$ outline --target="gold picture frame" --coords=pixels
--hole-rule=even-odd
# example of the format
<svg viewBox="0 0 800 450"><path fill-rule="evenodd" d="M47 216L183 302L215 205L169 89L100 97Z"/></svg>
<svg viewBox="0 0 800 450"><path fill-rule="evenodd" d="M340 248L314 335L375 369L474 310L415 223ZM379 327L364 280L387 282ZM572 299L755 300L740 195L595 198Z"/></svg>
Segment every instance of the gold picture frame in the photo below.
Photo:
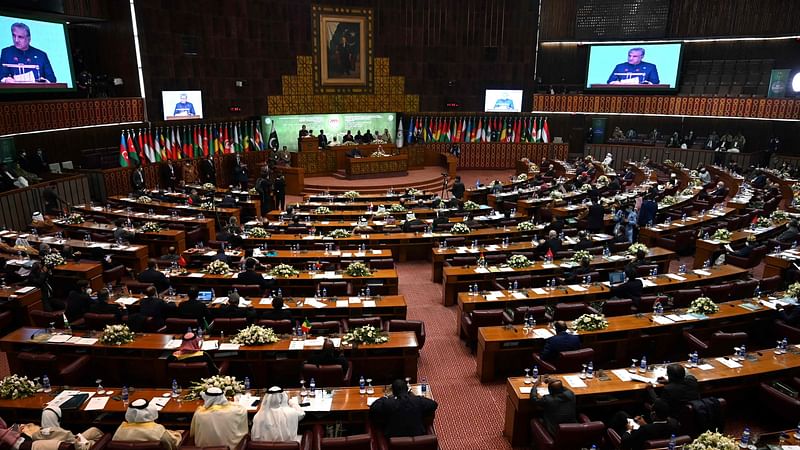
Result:
<svg viewBox="0 0 800 450"><path fill-rule="evenodd" d="M373 17L373 10L369 8L334 7L313 5L312 10L314 90L318 94L365 94L374 92Z"/></svg>

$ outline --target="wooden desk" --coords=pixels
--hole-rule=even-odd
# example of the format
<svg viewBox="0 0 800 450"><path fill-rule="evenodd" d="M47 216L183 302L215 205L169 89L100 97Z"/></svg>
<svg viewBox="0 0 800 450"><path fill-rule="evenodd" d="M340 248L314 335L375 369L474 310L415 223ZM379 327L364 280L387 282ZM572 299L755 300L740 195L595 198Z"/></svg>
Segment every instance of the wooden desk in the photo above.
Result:
<svg viewBox="0 0 800 450"><path fill-rule="evenodd" d="M182 230L165 228L156 232L144 232L134 228L128 230L135 233L132 242L146 245L147 253L156 258L160 255L168 253L169 247L175 247L178 254L186 249L186 233ZM109 242L113 240L113 232L116 227L115 225L88 221L77 224L68 224L55 220L53 222L63 228L82 230L90 232L95 232L104 233L110 236ZM137 263L134 268L137 272L143 270ZM143 260L145 268L147 255L145 255Z"/></svg>
<svg viewBox="0 0 800 450"><path fill-rule="evenodd" d="M775 355L771 349L761 350L762 356L751 353L758 360L742 362L743 367L734 369L728 368L713 358L707 360L714 368L706 371L695 368L687 369L687 373L694 375L700 384L703 395L708 395L726 387L733 389L756 383L765 378L776 376L788 372L797 371L800 366L800 354L787 353L782 355ZM510 442L512 446L524 446L530 444L530 421L533 417L535 406L530 399L530 394L522 394L519 388L526 387L523 377L507 378L506 387L507 396L505 414L504 435ZM648 383L632 381L623 381L615 374L610 371L606 371L610 381L602 381L597 378L586 380L587 388L572 388L576 396L579 410L581 410L581 404L590 402L594 396L612 395L618 398L622 397L639 396L646 388ZM561 379L570 374L560 374L550 377ZM564 385L568 387L568 383L564 380ZM650 372L645 376L652 377Z"/></svg>
<svg viewBox="0 0 800 450"><path fill-rule="evenodd" d="M105 208L97 206L76 205L72 208L81 213L93 216L99 216L108 218L114 221L118 219L129 219L139 221L152 221L167 225L179 225L183 227L198 227L204 230L204 240L212 240L216 238L215 221L213 218L206 218L200 219L195 216L177 216L173 217L167 214L158 214L150 215L144 212L129 212L124 209L117 209Z"/></svg>
<svg viewBox="0 0 800 450"><path fill-rule="evenodd" d="M171 378L167 372L167 356L172 350L166 349L167 343L176 336L166 334L146 333L138 334L133 342L119 346L96 343L92 345L79 345L68 343L51 343L30 338L45 333L45 329L22 327L0 339L0 349L8 353L12 373L23 373L15 354L34 347L69 358L76 353L89 354L92 358L92 373L101 373L106 384L124 384L141 386L168 387ZM388 332L389 340L381 344L362 344L354 349L350 345L342 346L343 353L353 364L353 373L371 378L378 384L388 384L396 378L410 377L416 379L419 350L415 332ZM276 343L254 346L242 346L235 351L210 350L211 355L220 355L217 361L225 360L248 367L255 385L266 386L281 380L285 386L295 384L303 361L314 351L321 349L321 345L308 346L300 350L290 349L291 340L285 337ZM148 371L141 371L142 361L148 361ZM74 331L73 336L86 336L90 333Z"/></svg>
<svg viewBox="0 0 800 450"><path fill-rule="evenodd" d="M246 191L230 190L217 188L214 197L217 203L221 202L225 195L230 195L237 199L237 204L244 215L256 217L260 216L261 208L260 196L257 194L250 194ZM181 204L185 204L189 198L189 194L182 192L171 192L155 190L151 190L150 193L172 199ZM195 188L202 191L202 186L196 186Z"/></svg>
<svg viewBox="0 0 800 450"><path fill-rule="evenodd" d="M53 278L52 285L57 290L56 283L67 282L69 287L74 284L76 280L86 280L91 288L96 291L101 289L104 285L102 276L103 268L100 263L86 262L67 262L66 264L55 266L52 270ZM7 259L6 265L22 267L24 262L16 259ZM0 255L3 259L9 255Z"/></svg>
<svg viewBox="0 0 800 450"><path fill-rule="evenodd" d="M706 164L705 167L711 175L719 181L723 181L729 190L729 196L735 195L738 191L744 179L741 175L735 174L710 164Z"/></svg>
<svg viewBox="0 0 800 450"><path fill-rule="evenodd" d="M723 250L724 243L717 241L701 239L697 239L693 267L695 269L702 268L704 264L716 254ZM731 236L730 244L735 244L744 242L750 234L754 234L758 242L780 234L786 226L789 221L785 221L764 229L734 231ZM765 274L763 276L770 276Z"/></svg>
<svg viewBox="0 0 800 450"><path fill-rule="evenodd" d="M310 250L302 249L298 251L286 250L269 250L263 251L255 247L252 252L252 256L261 262L275 265L281 263L286 263L297 266L313 262L325 261L332 262L338 262L344 259L356 259L367 262L374 259L392 258L392 251L388 249L367 249L363 254L359 252L335 250L328 252L321 250ZM187 249L183 254L190 266L195 262L206 264L210 263L217 251L210 248L196 249ZM235 258L241 258L243 252L239 250L226 250L226 255Z"/></svg>
<svg viewBox="0 0 800 450"><path fill-rule="evenodd" d="M710 211L703 214L698 214L687 218L686 222L679 220L671 221L670 225L660 224L656 224L651 227L641 227L638 240L648 246L652 246L656 245L657 239L671 234L675 232L690 229L695 229L707 226L718 220L726 217L736 210L728 207L724 207L716 211Z"/></svg>
<svg viewBox="0 0 800 450"><path fill-rule="evenodd" d="M790 250L782 252L780 255L770 253L764 257L764 267L763 276L764 278L778 275L783 277L786 270L792 267L793 263L800 263L800 253ZM791 257L787 255L796 255L796 257ZM770 250L772 253L774 250Z"/></svg>
<svg viewBox="0 0 800 450"><path fill-rule="evenodd" d="M377 157L346 158L345 163L345 171L348 179L371 178L377 175L381 175L385 176L392 175L406 175L408 170L408 155L402 154L393 156Z"/></svg>
<svg viewBox="0 0 800 450"><path fill-rule="evenodd" d="M446 306L456 305L458 293L463 291L464 286L475 283L482 285L495 280L497 276L531 275L535 278L545 281L556 276L563 276L565 268L560 265L565 264L570 264L569 270L573 268L571 261L567 260L557 260L547 266L541 261L535 261L531 267L521 269L490 267L488 273L479 273L475 267L457 267L449 266L443 268L444 289L442 302ZM605 271L623 267L635 257L628 255L620 258L619 255L613 255L614 260L609 260L599 256L594 256L590 264L593 270ZM652 261L660 265L661 274L668 269L670 260L676 257L674 252L658 247L650 249L647 257L648 261ZM458 320L460 324L460 315Z"/></svg>
<svg viewBox="0 0 800 450"><path fill-rule="evenodd" d="M705 328L718 326L723 321L727 328L736 323L746 327L758 318L775 314L772 309L762 305L756 312L740 306L753 300L737 300L719 304L720 311L705 318L661 324L653 321L654 314L631 315L607 317L608 328L596 331L581 331L576 333L581 337L582 347L591 347L596 351L595 361L627 361L634 355L639 357L642 353L631 353L631 343L635 343L645 335L650 342L655 339L666 348L672 348L676 345L681 345L681 332L688 326ZM479 330L476 363L476 371L481 382L489 382L500 376L520 373L529 365L531 352L542 350L545 339L536 335L533 331L525 333L522 325L481 327ZM535 327L540 330L546 330L552 335L552 324L543 324ZM684 314L685 310L666 311L666 315L677 313ZM633 351L642 350L637 347Z"/></svg>
<svg viewBox="0 0 800 450"><path fill-rule="evenodd" d="M7 287L0 287L0 311L11 311L13 317L11 326L15 327L31 325L29 313L34 310L43 310L41 290L31 287L9 286Z"/></svg>
<svg viewBox="0 0 800 450"><path fill-rule="evenodd" d="M385 202L389 204L398 203L403 194L402 189L401 192L393 193L388 192L384 194L372 194L362 193L354 201L364 204ZM326 204L330 202L348 203L352 200L340 194L321 194L315 193L304 195L304 199L309 202L318 202L322 204ZM423 192L414 196L415 199L422 200L428 200L435 194L428 192Z"/></svg>
<svg viewBox="0 0 800 450"><path fill-rule="evenodd" d="M237 223L241 223L240 208L226 208L217 206L215 210L208 210L202 209L198 206L191 206L183 204L165 202L161 202L154 200L148 204L138 203L136 199L125 196L110 196L108 202L119 204L140 211L147 211L151 210L169 214L176 210L179 214L183 211L183 215L201 215L211 216L220 215L227 224L229 217L236 217Z"/></svg>

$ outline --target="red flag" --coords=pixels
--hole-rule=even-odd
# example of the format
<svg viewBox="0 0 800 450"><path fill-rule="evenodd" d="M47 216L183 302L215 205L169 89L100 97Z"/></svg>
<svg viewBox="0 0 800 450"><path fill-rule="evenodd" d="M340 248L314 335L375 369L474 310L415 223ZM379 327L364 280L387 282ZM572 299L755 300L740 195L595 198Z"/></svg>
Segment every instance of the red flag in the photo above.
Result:
<svg viewBox="0 0 800 450"><path fill-rule="evenodd" d="M181 255L178 260L178 265L181 267L185 267L187 263L183 256Z"/></svg>
<svg viewBox="0 0 800 450"><path fill-rule="evenodd" d="M208 128L204 126L203 133L203 138L202 142L203 148L203 156L208 158L209 154L209 147Z"/></svg>
<svg viewBox="0 0 800 450"><path fill-rule="evenodd" d="M756 215L754 215L752 219L751 224L757 224L759 217Z"/></svg>
<svg viewBox="0 0 800 450"><path fill-rule="evenodd" d="M552 249L548 249L545 256L549 259L552 259L554 256Z"/></svg>

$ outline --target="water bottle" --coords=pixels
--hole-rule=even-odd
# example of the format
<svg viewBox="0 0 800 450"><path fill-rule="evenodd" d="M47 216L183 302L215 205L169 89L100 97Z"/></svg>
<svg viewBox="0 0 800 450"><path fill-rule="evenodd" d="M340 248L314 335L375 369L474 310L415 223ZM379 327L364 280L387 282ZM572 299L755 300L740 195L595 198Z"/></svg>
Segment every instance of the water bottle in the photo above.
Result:
<svg viewBox="0 0 800 450"><path fill-rule="evenodd" d="M593 377L593 362L590 361L587 366L587 378L592 379Z"/></svg>
<svg viewBox="0 0 800 450"><path fill-rule="evenodd" d="M776 254L780 254L781 252L781 247L780 245L776 245L774 249L774 253Z"/></svg>
<svg viewBox="0 0 800 450"><path fill-rule="evenodd" d="M427 378L423 376L422 378L421 376L421 392L423 396L426 396L428 387L427 382Z"/></svg>
<svg viewBox="0 0 800 450"><path fill-rule="evenodd" d="M359 393L362 394L362 395L366 393L366 386L365 379L362 374L362 376L359 379Z"/></svg>
<svg viewBox="0 0 800 450"><path fill-rule="evenodd" d="M244 380L244 387L245 391L249 393L251 387L251 383L249 377L245 377Z"/></svg>
<svg viewBox="0 0 800 450"><path fill-rule="evenodd" d="M654 267L652 270L652 275L653 277L657 277L658 275L658 271L657 267Z"/></svg>
<svg viewBox="0 0 800 450"><path fill-rule="evenodd" d="M586 284L589 285L591 285L592 281L592 279L591 275L587 275L587 280Z"/></svg>
<svg viewBox="0 0 800 450"><path fill-rule="evenodd" d="M756 299L760 298L761 295L760 282L756 287L754 291L754 296Z"/></svg>
<svg viewBox="0 0 800 450"><path fill-rule="evenodd" d="M740 346L740 360L743 361L746 359L746 354L747 352L745 343Z"/></svg>
<svg viewBox="0 0 800 450"><path fill-rule="evenodd" d="M47 374L45 374L42 379L42 382L43 392L48 393L52 391L50 380Z"/></svg>
<svg viewBox="0 0 800 450"><path fill-rule="evenodd" d="M311 397L315 397L316 393L316 386L315 379L313 378L311 378L309 383L309 387L310 391L309 394Z"/></svg>
<svg viewBox="0 0 800 450"><path fill-rule="evenodd" d="M699 363L699 356L697 351L693 351L691 354L691 358L690 359L692 366L692 367L696 367Z"/></svg>
<svg viewBox="0 0 800 450"><path fill-rule="evenodd" d="M473 296L475 295L473 286L475 285L471 284L467 287L469 287L469 296Z"/></svg>
<svg viewBox="0 0 800 450"><path fill-rule="evenodd" d="M682 217L682 222L686 222L687 218L687 214L684 213Z"/></svg>
<svg viewBox="0 0 800 450"><path fill-rule="evenodd" d="M319 299L321 296L321 292L319 288L316 291L315 295L315 299Z"/></svg>
<svg viewBox="0 0 800 450"><path fill-rule="evenodd" d="M741 437L740 445L738 445L742 448L747 448L749 445L751 432L749 427L745 427Z"/></svg>
<svg viewBox="0 0 800 450"><path fill-rule="evenodd" d="M202 347L203 343L203 332L202 328L198 328L197 333L198 342L201 347Z"/></svg>
<svg viewBox="0 0 800 450"><path fill-rule="evenodd" d="M518 281L515 280L513 283L512 290L516 291L517 289L518 291Z"/></svg>
<svg viewBox="0 0 800 450"><path fill-rule="evenodd" d="M605 246L603 252L603 256L604 258L608 258L611 254L610 248L607 246Z"/></svg>
<svg viewBox="0 0 800 450"><path fill-rule="evenodd" d="M681 274L685 274L686 272L686 266L685 264L681 264L679 267L679 273Z"/></svg>
<svg viewBox="0 0 800 450"><path fill-rule="evenodd" d="M327 293L327 289L325 288L323 288L322 291L322 296L323 298L327 298L328 297Z"/></svg>
<svg viewBox="0 0 800 450"><path fill-rule="evenodd" d="M557 279L553 278L551 280L551 289L555 289L556 285L556 280Z"/></svg>
<svg viewBox="0 0 800 450"><path fill-rule="evenodd" d="M533 368L532 372L533 380L536 381L538 380L539 374L539 370L538 365L535 365Z"/></svg>
<svg viewBox="0 0 800 450"><path fill-rule="evenodd" d="M654 306L654 309L655 315L662 315L663 313L663 305L660 303L662 302L657 301Z"/></svg>
<svg viewBox="0 0 800 450"><path fill-rule="evenodd" d="M367 286L365 290L366 296L367 298L371 298L371 290L369 286Z"/></svg>
<svg viewBox="0 0 800 450"><path fill-rule="evenodd" d="M172 380L171 389L171 396L174 398L178 397L178 384L175 378Z"/></svg>
<svg viewBox="0 0 800 450"><path fill-rule="evenodd" d="M71 325L65 314L63 314L63 318L65 334L71 335Z"/></svg>
<svg viewBox="0 0 800 450"><path fill-rule="evenodd" d="M784 337L781 342L781 348L783 353L786 353L788 349L788 339L785 337Z"/></svg>
<svg viewBox="0 0 800 450"><path fill-rule="evenodd" d="M127 406L129 398L129 390L128 388L125 384L122 389L121 397L123 404L123 405Z"/></svg>
<svg viewBox="0 0 800 450"><path fill-rule="evenodd" d="M644 356L641 358L640 365L640 371L644 372L647 368L647 360L646 356Z"/></svg>
<svg viewBox="0 0 800 450"><path fill-rule="evenodd" d="M668 450L675 450L676 446L676 437L673 433L670 438L668 446Z"/></svg>

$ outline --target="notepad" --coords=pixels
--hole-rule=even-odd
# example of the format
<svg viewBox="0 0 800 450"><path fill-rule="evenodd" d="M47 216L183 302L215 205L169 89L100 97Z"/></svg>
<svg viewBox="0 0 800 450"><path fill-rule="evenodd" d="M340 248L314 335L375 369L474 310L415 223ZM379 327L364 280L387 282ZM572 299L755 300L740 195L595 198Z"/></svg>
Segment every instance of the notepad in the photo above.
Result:
<svg viewBox="0 0 800 450"><path fill-rule="evenodd" d="M166 349L175 349L179 347L182 341L179 339L170 339L164 347Z"/></svg>
<svg viewBox="0 0 800 450"><path fill-rule="evenodd" d="M554 335L549 329L541 328L537 328L533 330L533 333L537 338L546 339L553 336Z"/></svg>
<svg viewBox="0 0 800 450"><path fill-rule="evenodd" d="M514 299L524 299L528 298L527 294L525 293L519 292L515 292L511 294Z"/></svg>
<svg viewBox="0 0 800 450"><path fill-rule="evenodd" d="M578 376L576 375L567 375L563 377L565 381L569 384L570 387L576 388L580 388L587 387L586 383Z"/></svg>
<svg viewBox="0 0 800 450"><path fill-rule="evenodd" d="M49 343L66 343L72 336L68 334L58 334L51 336L48 340Z"/></svg>
<svg viewBox="0 0 800 450"><path fill-rule="evenodd" d="M17 294L25 294L32 291L36 289L36 287L27 286L19 289L14 292Z"/></svg>
<svg viewBox="0 0 800 450"><path fill-rule="evenodd" d="M348 302L351 304L357 304L361 303L361 298L359 297L349 297Z"/></svg>
<svg viewBox="0 0 800 450"><path fill-rule="evenodd" d="M546 295L547 293L548 292L541 288L532 288L533 292L538 295Z"/></svg>
<svg viewBox="0 0 800 450"><path fill-rule="evenodd" d="M485 274L490 272L489 269L485 268L477 268L473 271L476 273L478 273Z"/></svg>
<svg viewBox="0 0 800 450"><path fill-rule="evenodd" d="M675 274L669 273L668 273L664 275L667 276L667 277L677 281L685 281L686 279L686 278Z"/></svg>
<svg viewBox="0 0 800 450"><path fill-rule="evenodd" d="M574 285L574 284L572 285L568 285L569 289L570 289L577 292L582 292L587 291L587 288L583 287L579 285Z"/></svg>
<svg viewBox="0 0 800 450"><path fill-rule="evenodd" d="M200 278L204 277L205 274L203 273L190 273L188 276L188 277L193 278Z"/></svg>
<svg viewBox="0 0 800 450"><path fill-rule="evenodd" d="M656 323L664 325L666 325L674 323L674 321L667 317L658 315L654 315L653 317L652 315L652 320Z"/></svg>
<svg viewBox="0 0 800 450"><path fill-rule="evenodd" d="M626 382L631 381L630 373L625 369L615 369L611 371L614 375L618 377L621 381Z"/></svg>
<svg viewBox="0 0 800 450"><path fill-rule="evenodd" d="M376 302L373 300L365 300L364 302L363 300L362 306L366 308L372 308L376 307Z"/></svg>
<svg viewBox="0 0 800 450"><path fill-rule="evenodd" d="M304 348L304 342L302 341L291 341L289 345L289 350L303 350Z"/></svg>
<svg viewBox="0 0 800 450"><path fill-rule="evenodd" d="M336 303L336 307L339 308L344 308L348 307L348 300L337 300Z"/></svg>
<svg viewBox="0 0 800 450"><path fill-rule="evenodd" d="M104 396L99 397L95 396L96 397L91 398L88 403L84 409L86 411L100 410L104 409L110 397Z"/></svg>
<svg viewBox="0 0 800 450"><path fill-rule="evenodd" d="M164 408L169 401L170 401L170 397L153 397L149 403L149 407L154 408L158 411L159 411Z"/></svg>
<svg viewBox="0 0 800 450"><path fill-rule="evenodd" d="M520 393L523 394L530 394L532 390L532 386L520 386L519 389Z"/></svg>
<svg viewBox="0 0 800 450"><path fill-rule="evenodd" d="M218 349L219 345L219 341L217 340L211 340L209 341L203 341L202 348L203 351L215 350Z"/></svg>
<svg viewBox="0 0 800 450"><path fill-rule="evenodd" d="M724 357L720 357L716 358L716 362L717 361L729 368L733 369L742 367L743 366L739 363L731 359L727 359Z"/></svg>
<svg viewBox="0 0 800 450"><path fill-rule="evenodd" d="M222 351L234 351L239 350L240 346L240 344L230 343L221 343L219 346L219 350Z"/></svg>
<svg viewBox="0 0 800 450"><path fill-rule="evenodd" d="M99 340L96 338L81 338L75 343L78 345L94 345Z"/></svg>
<svg viewBox="0 0 800 450"><path fill-rule="evenodd" d="M692 271L698 275L706 276L710 276L712 274L709 272L704 270L696 269Z"/></svg>

